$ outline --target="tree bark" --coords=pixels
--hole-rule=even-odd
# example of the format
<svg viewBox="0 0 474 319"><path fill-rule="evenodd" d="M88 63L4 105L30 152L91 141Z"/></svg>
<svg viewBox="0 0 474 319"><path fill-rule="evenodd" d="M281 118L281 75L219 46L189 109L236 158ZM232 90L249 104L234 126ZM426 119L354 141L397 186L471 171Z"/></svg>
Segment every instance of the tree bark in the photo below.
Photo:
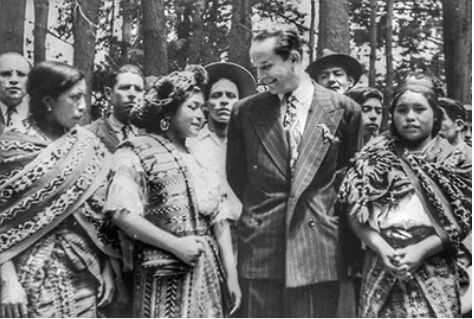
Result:
<svg viewBox="0 0 474 319"><path fill-rule="evenodd" d="M122 64L126 63L128 59L128 51L131 46L132 42L132 34L131 34L133 18L132 14L136 5L133 0L122 0L122 14L121 12L122 20L122 33L121 52L121 56Z"/></svg>
<svg viewBox="0 0 474 319"><path fill-rule="evenodd" d="M146 76L151 75L157 76L167 74L168 70L167 43L167 31L165 15L164 16L165 7L164 0L141 0L142 14L142 25L144 49L144 72Z"/></svg>
<svg viewBox="0 0 474 319"><path fill-rule="evenodd" d="M48 25L49 7L49 0L34 0L35 15L34 38L34 62L35 64L45 60L46 58L46 38Z"/></svg>
<svg viewBox="0 0 474 319"><path fill-rule="evenodd" d="M234 62L243 66L249 70L251 66L249 52L252 34L251 32L252 28L250 19L251 13L250 0L232 0L232 8L231 31L230 30L231 39L229 47L229 61Z"/></svg>
<svg viewBox="0 0 474 319"><path fill-rule="evenodd" d="M204 0L191 1L190 3L192 15L192 20L190 33L188 38L189 44L189 56L188 63L193 64L204 64L208 61L205 61L206 56L204 47L205 45L202 14L203 15L205 5Z"/></svg>
<svg viewBox="0 0 474 319"><path fill-rule="evenodd" d="M316 9L316 5L315 0L311 0L310 5L310 29L309 40L310 58L310 62L314 61L315 36L315 28L316 12L315 14Z"/></svg>
<svg viewBox="0 0 474 319"><path fill-rule="evenodd" d="M386 79L385 96L385 100L389 103L391 103L393 92L394 79L393 60L392 46L393 44L393 12L394 0L387 0L387 10L386 33L386 44L385 48L386 54Z"/></svg>
<svg viewBox="0 0 474 319"><path fill-rule="evenodd" d="M0 54L12 51L24 54L24 28L25 20L26 0L0 0Z"/></svg>
<svg viewBox="0 0 474 319"><path fill-rule="evenodd" d="M369 31L370 41L370 50L369 73L369 87L375 87L376 83L376 72L375 65L376 61L377 39L377 26L376 22L377 8L377 0L370 0L370 27Z"/></svg>
<svg viewBox="0 0 474 319"><path fill-rule="evenodd" d="M472 62L472 48L471 44L472 32L472 19L471 14L472 8L472 4L471 0L443 0L443 24L444 40L445 70L448 96L470 105L472 100L471 93L471 86L472 80L471 76Z"/></svg>
<svg viewBox="0 0 474 319"><path fill-rule="evenodd" d="M349 8L347 0L320 0L319 15L319 31L317 52L319 58L322 54L322 50L326 48L339 53L350 54L350 42L349 19L349 13L348 15Z"/></svg>
<svg viewBox="0 0 474 319"><path fill-rule="evenodd" d="M100 7L100 1L77 0L76 5L73 11L73 34L74 40L73 47L74 51L73 56L73 64L84 72L88 88L87 103L87 110L80 124L85 124L90 122L90 105L92 81L95 53L96 28L98 23L98 14Z"/></svg>

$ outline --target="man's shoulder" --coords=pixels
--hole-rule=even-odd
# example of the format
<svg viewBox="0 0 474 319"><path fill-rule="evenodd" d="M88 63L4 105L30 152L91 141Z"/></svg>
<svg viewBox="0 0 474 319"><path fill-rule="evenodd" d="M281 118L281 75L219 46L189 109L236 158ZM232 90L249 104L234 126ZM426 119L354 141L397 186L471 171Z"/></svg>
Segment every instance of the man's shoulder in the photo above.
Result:
<svg viewBox="0 0 474 319"><path fill-rule="evenodd" d="M317 83L313 81L314 88L315 90L315 94L320 97L324 97L325 100L329 100L332 107L336 109L342 109L347 112L352 113L360 113L360 107L357 102L347 96L333 91L324 87Z"/></svg>
<svg viewBox="0 0 474 319"><path fill-rule="evenodd" d="M107 125L106 120L107 122L106 118L102 117L94 121L89 124L84 126L84 128L96 134L105 131L103 130L108 130L111 128Z"/></svg>
<svg viewBox="0 0 474 319"><path fill-rule="evenodd" d="M275 95L267 91L258 93L252 95L240 100L234 105L234 109L243 112L250 110L270 101L273 99L277 98Z"/></svg>

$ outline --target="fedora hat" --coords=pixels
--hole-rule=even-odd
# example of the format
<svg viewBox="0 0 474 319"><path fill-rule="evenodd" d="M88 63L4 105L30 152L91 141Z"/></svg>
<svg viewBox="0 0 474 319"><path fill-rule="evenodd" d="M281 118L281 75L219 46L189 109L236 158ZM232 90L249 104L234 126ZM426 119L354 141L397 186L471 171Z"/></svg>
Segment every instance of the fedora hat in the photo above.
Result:
<svg viewBox="0 0 474 319"><path fill-rule="evenodd" d="M238 88L239 92L239 98L241 99L256 93L256 83L255 79L249 71L243 67L235 63L229 62L214 62L204 66L208 74L208 87L207 91L209 91L213 84L222 78L228 79L236 84Z"/></svg>
<svg viewBox="0 0 474 319"><path fill-rule="evenodd" d="M354 58L348 55L344 54L337 53L329 49L323 49L322 56L314 62L310 63L306 70L315 81L319 74L326 68L332 66L340 66L354 79L354 83L358 82L363 72L362 65Z"/></svg>

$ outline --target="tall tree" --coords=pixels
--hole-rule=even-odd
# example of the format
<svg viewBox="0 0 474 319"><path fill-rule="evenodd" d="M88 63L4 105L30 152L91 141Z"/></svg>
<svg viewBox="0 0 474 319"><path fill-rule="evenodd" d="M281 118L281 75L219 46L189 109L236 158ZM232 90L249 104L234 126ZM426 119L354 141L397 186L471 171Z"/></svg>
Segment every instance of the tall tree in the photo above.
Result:
<svg viewBox="0 0 474 319"><path fill-rule="evenodd" d="M0 0L0 54L5 52L14 51L23 54L24 48L24 28L25 18L26 0Z"/></svg>
<svg viewBox="0 0 474 319"><path fill-rule="evenodd" d="M349 54L350 52L349 12L348 14L349 7L347 0L320 0L319 13L319 31L317 52L320 57L323 49L327 48L339 53Z"/></svg>
<svg viewBox="0 0 474 319"><path fill-rule="evenodd" d="M205 39L203 19L203 14L205 10L205 0L197 0L193 1L189 1L191 8L191 27L189 36L188 40L189 46L189 54L188 63L193 64L206 64Z"/></svg>
<svg viewBox="0 0 474 319"><path fill-rule="evenodd" d="M122 0L121 4L122 6L121 10L122 22L122 32L121 53L121 57L122 63L126 63L128 56L128 51L132 44L132 33L133 21L136 14L137 5L136 0Z"/></svg>
<svg viewBox="0 0 474 319"><path fill-rule="evenodd" d="M46 59L46 37L48 25L49 7L49 0L34 0L35 15L34 38L34 63L38 63Z"/></svg>
<svg viewBox="0 0 474 319"><path fill-rule="evenodd" d="M445 68L448 96L452 97L465 103L471 103L472 63L472 19L471 15L472 9L472 4L471 0L443 0L443 24L444 40Z"/></svg>
<svg viewBox="0 0 474 319"><path fill-rule="evenodd" d="M142 12L142 26L144 50L144 71L145 75L162 75L167 73L168 69L167 40L167 29L165 15L165 4L163 0L141 0Z"/></svg>
<svg viewBox="0 0 474 319"><path fill-rule="evenodd" d="M394 76L393 65L393 51L392 53L393 45L393 20L394 0L387 0L387 8L386 31L386 44L385 48L386 54L386 74L385 99L390 104L392 99L393 93Z"/></svg>
<svg viewBox="0 0 474 319"><path fill-rule="evenodd" d="M310 29L309 38L310 58L310 62L311 62L315 59L314 55L315 41L315 31L316 11L316 0L311 0L310 5Z"/></svg>
<svg viewBox="0 0 474 319"><path fill-rule="evenodd" d="M376 21L377 11L377 0L370 0L370 27L369 31L370 43L370 49L369 72L369 87L375 87L376 83L376 73L375 64L376 60L377 40L377 25Z"/></svg>
<svg viewBox="0 0 474 319"><path fill-rule="evenodd" d="M84 72L90 94L92 85L92 77L94 68L95 48L96 30L98 23L98 15L100 7L100 1L76 0L73 9L73 30L74 42L73 47L74 51L73 56L73 64ZM88 93L87 106L88 104L88 109L82 121L83 124L90 122L90 95Z"/></svg>
<svg viewBox="0 0 474 319"><path fill-rule="evenodd" d="M249 0L233 0L232 13L232 22L230 34L232 40L230 41L229 50L229 61L237 63L247 68L251 68L251 64L249 55L249 51L252 33L252 29L250 17L251 15L251 9Z"/></svg>

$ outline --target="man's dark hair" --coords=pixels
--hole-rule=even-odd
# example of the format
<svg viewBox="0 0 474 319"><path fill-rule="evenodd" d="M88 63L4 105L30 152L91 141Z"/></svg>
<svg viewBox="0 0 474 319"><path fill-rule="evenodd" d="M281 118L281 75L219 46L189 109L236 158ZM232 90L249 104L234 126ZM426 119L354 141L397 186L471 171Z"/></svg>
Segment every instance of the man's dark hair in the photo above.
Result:
<svg viewBox="0 0 474 319"><path fill-rule="evenodd" d="M110 75L108 82L109 87L112 88L116 85L118 76L121 74L126 73L130 73L139 75L143 80L144 85L145 87L145 79L144 75L142 71L138 66L131 64L126 64L117 69L117 70Z"/></svg>
<svg viewBox="0 0 474 319"><path fill-rule="evenodd" d="M380 100L382 104L384 99L383 95L378 89L370 87L357 87L359 88L354 88L350 90L347 92L347 96L351 97L356 102L361 105L367 101L368 99L373 98Z"/></svg>
<svg viewBox="0 0 474 319"><path fill-rule="evenodd" d="M297 50L302 56L303 52L302 46L303 44L302 38L299 35L296 27L292 26L275 25L270 27L263 29L257 32L253 37L252 41L261 41L265 40L269 38L275 38L276 42L274 50L276 54L280 55L284 60L288 59L292 50Z"/></svg>
<svg viewBox="0 0 474 319"><path fill-rule="evenodd" d="M443 109L449 118L454 121L460 119L466 122L466 112L464 107L460 101L449 98L443 97L438 99L439 106Z"/></svg>

